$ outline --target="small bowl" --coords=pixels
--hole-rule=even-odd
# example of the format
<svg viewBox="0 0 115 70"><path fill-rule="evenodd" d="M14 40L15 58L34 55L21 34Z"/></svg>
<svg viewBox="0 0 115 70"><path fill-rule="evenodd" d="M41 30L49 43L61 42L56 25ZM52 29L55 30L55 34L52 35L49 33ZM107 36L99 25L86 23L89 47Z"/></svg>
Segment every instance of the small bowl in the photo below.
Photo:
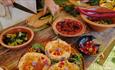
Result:
<svg viewBox="0 0 115 70"><path fill-rule="evenodd" d="M82 36L78 39L77 44L78 48L80 51L81 52L86 55L96 55L99 50L100 43L98 42L94 36L90 35L86 35Z"/></svg>
<svg viewBox="0 0 115 70"><path fill-rule="evenodd" d="M0 41L1 45L7 48L14 49L22 48L23 47L27 45L33 40L34 34L34 33L30 28L22 26L15 26L17 27L12 27L8 29L7 30L2 32L0 36ZM6 44L3 42L4 36L4 35L13 33L17 33L15 32L27 32L28 37L27 35L28 40L24 43L19 45L14 46L10 46Z"/></svg>
<svg viewBox="0 0 115 70"><path fill-rule="evenodd" d="M55 33L65 37L76 37L76 36L79 36L85 33L86 30L86 26L81 22L80 21L72 17L57 18L53 23L52 27L53 27L53 29ZM78 25L78 31L75 32L75 33L71 34L72 30L68 32L68 34L67 34L67 30L65 31L66 33L65 34L63 29L63 33L61 32L61 30L60 31L58 29L60 29L60 28L64 28L65 26L64 24L60 23L60 26L61 26L61 24L64 25L64 27L61 27L57 29L57 25L59 22L62 22L66 20L71 20L77 22L77 23L72 23L76 25ZM70 28L70 27L67 27L67 28ZM71 24L71 22L69 24ZM71 28L73 28L73 26ZM75 28L77 28L76 26ZM77 30L77 29L76 29Z"/></svg>
<svg viewBox="0 0 115 70"><path fill-rule="evenodd" d="M114 22L115 18L112 18L113 22L112 24L99 24L88 19L86 15L82 14L80 14L82 19L95 31L100 32L110 28L115 27L115 20ZM88 9L94 9L99 8L101 7L97 7L95 6ZM100 8L100 10L101 10L101 9Z"/></svg>

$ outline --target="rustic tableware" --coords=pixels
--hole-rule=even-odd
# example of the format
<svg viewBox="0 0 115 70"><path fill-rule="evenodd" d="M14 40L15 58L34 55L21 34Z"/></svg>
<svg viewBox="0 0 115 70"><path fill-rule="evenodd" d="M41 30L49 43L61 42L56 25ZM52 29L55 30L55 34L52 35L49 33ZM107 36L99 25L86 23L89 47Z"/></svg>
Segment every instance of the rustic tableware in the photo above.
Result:
<svg viewBox="0 0 115 70"><path fill-rule="evenodd" d="M86 26L80 21L72 17L62 17L64 18L59 18L54 21L52 26L55 33L65 37L74 37L79 36L85 33L86 29ZM80 29L80 31L78 28L79 31L73 34L65 34L59 31L56 27L57 23L61 22L59 21L65 21L63 20L67 19L77 22L77 24ZM70 24L71 24L71 23L70 22ZM80 25L80 26L79 27L79 25ZM69 28L69 27L68 26L68 28Z"/></svg>
<svg viewBox="0 0 115 70"><path fill-rule="evenodd" d="M34 37L34 33L30 28L22 26L15 26L17 27L12 27L8 29L1 33L0 37L0 41L1 45L7 48L14 49L20 48L24 47L31 42ZM28 38L27 42L23 43L24 44L14 46L10 46L6 44L3 42L4 36L5 35L11 33L16 33L17 32L27 32L27 36L28 34L27 38Z"/></svg>

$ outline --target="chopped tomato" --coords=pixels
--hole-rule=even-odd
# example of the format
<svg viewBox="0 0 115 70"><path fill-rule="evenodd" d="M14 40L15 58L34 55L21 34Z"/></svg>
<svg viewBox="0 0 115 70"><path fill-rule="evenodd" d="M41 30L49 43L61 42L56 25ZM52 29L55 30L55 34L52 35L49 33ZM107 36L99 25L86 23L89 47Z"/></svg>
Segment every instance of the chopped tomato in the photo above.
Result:
<svg viewBox="0 0 115 70"><path fill-rule="evenodd" d="M68 19L63 20L65 21L61 21L57 23L56 27L58 31L64 34L74 35L75 34L79 32L80 32L81 28L82 30L82 24L81 26L80 22L74 20Z"/></svg>

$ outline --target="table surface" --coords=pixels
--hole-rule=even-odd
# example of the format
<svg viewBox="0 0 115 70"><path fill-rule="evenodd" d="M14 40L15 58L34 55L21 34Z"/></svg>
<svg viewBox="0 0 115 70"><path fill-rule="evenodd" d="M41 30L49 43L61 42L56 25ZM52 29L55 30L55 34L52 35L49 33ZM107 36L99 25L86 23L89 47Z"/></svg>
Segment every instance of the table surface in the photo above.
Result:
<svg viewBox="0 0 115 70"><path fill-rule="evenodd" d="M16 67L19 60L23 53L24 54L27 50L27 48L22 50L12 50L14 51L1 47L0 48L0 66L6 66L10 69L8 70L13 70L11 69L16 70L18 69L13 67ZM109 46L109 43L112 39L113 38L115 37L115 28L110 28L112 29L109 29L103 32L96 32L92 31L88 33L85 34L89 34L94 36L102 42L103 50ZM42 42L47 40L48 39L49 40L53 38L54 36L55 38L55 34L53 33L51 28L46 29L40 30L38 28L39 37L35 38L37 39L37 42ZM88 68L90 64L96 60L97 56L100 56L98 55L94 56L93 56L86 58L85 59L85 64L84 64L86 68ZM77 37L73 38L61 38L69 42L70 41L75 42L77 39ZM21 25L25 25L26 26L25 22L24 24L20 23L22 24L18 24ZM44 35L47 33L49 35Z"/></svg>
<svg viewBox="0 0 115 70"><path fill-rule="evenodd" d="M100 65L97 63L96 62L91 65L88 69L89 70L115 70L114 68L115 64L115 61L112 61L112 59L115 59L115 45L114 47L109 55L107 59L103 65Z"/></svg>

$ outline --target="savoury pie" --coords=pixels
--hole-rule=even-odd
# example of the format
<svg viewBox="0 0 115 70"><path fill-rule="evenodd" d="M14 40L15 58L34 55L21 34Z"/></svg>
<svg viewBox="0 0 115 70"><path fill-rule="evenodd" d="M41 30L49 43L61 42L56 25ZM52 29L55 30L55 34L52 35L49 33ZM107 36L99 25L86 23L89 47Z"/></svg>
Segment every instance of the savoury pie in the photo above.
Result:
<svg viewBox="0 0 115 70"><path fill-rule="evenodd" d="M69 58L69 57L71 53L71 48L70 44L66 43L66 42L59 39L56 40L52 41L51 41L46 44L45 51L46 55L50 58L56 60L60 60L66 58L66 59Z"/></svg>
<svg viewBox="0 0 115 70"><path fill-rule="evenodd" d="M77 64L71 63L66 60L65 61L61 61L53 65L48 69L50 70L80 70Z"/></svg>
<svg viewBox="0 0 115 70"><path fill-rule="evenodd" d="M49 66L51 63L49 58L43 54L34 52L29 52L31 53L27 53L20 59L19 64L18 66L19 70L47 70Z"/></svg>

